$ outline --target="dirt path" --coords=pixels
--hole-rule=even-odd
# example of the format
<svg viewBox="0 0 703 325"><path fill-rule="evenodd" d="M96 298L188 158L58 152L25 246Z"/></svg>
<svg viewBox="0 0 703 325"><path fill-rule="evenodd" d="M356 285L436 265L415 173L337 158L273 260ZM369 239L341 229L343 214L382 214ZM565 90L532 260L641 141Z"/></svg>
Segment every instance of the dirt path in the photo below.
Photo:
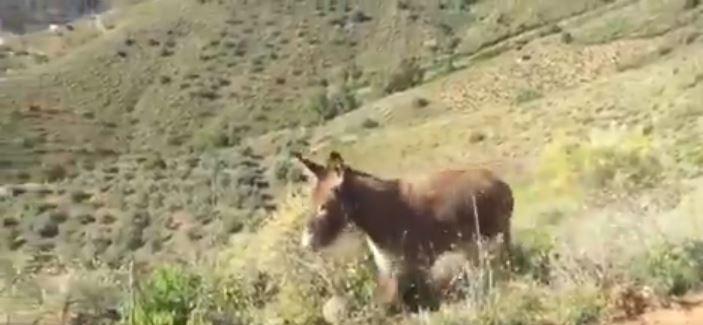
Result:
<svg viewBox="0 0 703 325"><path fill-rule="evenodd" d="M671 308L653 310L642 315L636 319L618 323L616 325L703 325L703 293L689 297L688 297Z"/></svg>

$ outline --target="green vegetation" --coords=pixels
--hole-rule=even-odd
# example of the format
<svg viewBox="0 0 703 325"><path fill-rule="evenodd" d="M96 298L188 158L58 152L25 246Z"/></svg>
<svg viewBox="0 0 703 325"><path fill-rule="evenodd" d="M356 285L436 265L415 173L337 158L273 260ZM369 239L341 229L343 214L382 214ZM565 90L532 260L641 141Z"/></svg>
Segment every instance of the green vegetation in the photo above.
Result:
<svg viewBox="0 0 703 325"><path fill-rule="evenodd" d="M124 314L130 316L126 323L130 324L178 325L187 325L192 312L195 308L199 285L199 278L188 274L182 270L174 268L164 267L155 271L146 282L143 288L139 288L133 306L129 306Z"/></svg>
<svg viewBox="0 0 703 325"><path fill-rule="evenodd" d="M703 241L690 239L680 243L663 243L651 248L649 252L637 260L632 266L638 280L644 283L650 284L663 294L678 295L682 295L700 286L703 281Z"/></svg>
<svg viewBox="0 0 703 325"><path fill-rule="evenodd" d="M324 121L326 121L338 116L349 112L358 108L359 104L353 92L348 87L344 86L336 92L328 95L324 90L318 92L310 98L310 102L308 104L310 110L314 112Z"/></svg>
<svg viewBox="0 0 703 325"><path fill-rule="evenodd" d="M389 78L384 87L384 93L389 94L405 90L418 85L423 81L424 71L419 65L417 58L403 59L397 68L391 72Z"/></svg>
<svg viewBox="0 0 703 325"><path fill-rule="evenodd" d="M521 91L520 91L516 97L515 102L519 104L525 103L530 101L538 99L543 96L537 91L532 89L525 89Z"/></svg>
<svg viewBox="0 0 703 325"><path fill-rule="evenodd" d="M642 250L631 255L632 262L618 261L624 255L612 255L599 260L576 251L568 239L554 237L557 233L522 230L516 245L516 272L510 280L494 275L491 282L475 282L482 271L464 267L473 280L457 282L455 290L460 294L430 317L443 325L476 322L482 324L526 323L543 321L559 324L588 324L617 314L616 300L628 298L621 295L630 283L640 286L654 285L660 294L683 294L702 285L700 241L692 239L679 243L655 244L659 248ZM281 319L293 324L321 323L324 309L336 305L337 317L354 322L371 322L388 317L374 303L372 296L374 286L373 267L367 254L360 253L360 242L346 241L341 251L319 258L299 249L295 240L304 220L305 200L298 196L290 196L281 211L258 231L233 241L229 249L220 255L212 284L202 286L214 290L202 292L198 299L190 297L187 301L199 301L201 309L192 314L209 315L216 310L241 322L262 323L266 320ZM160 294L160 289L144 290L140 293L148 296ZM608 245L606 240L597 245ZM175 295L182 290L173 289ZM206 324L213 320L200 320Z"/></svg>
<svg viewBox="0 0 703 325"><path fill-rule="evenodd" d="M665 158L664 152L657 148L651 137L631 131L608 130L604 131L593 130L589 138L570 137L558 138L546 147L540 162L539 176L545 185L554 189L556 193L582 188L608 189L618 193L655 186L665 177L663 162Z"/></svg>
<svg viewBox="0 0 703 325"><path fill-rule="evenodd" d="M703 150L701 146L703 10L698 1L605 0L385 1L357 0L342 1L126 0L103 17L104 30L90 20L75 22L75 31L59 36L44 32L7 38L0 48L0 297L18 303L0 306L0 319L21 323L64 324L575 324L616 323L703 290L702 200ZM299 247L300 230L310 213L304 173L290 157L292 150L321 156L335 148L355 167L384 177L415 176L440 168L481 165L494 169L513 186L516 200L512 272L448 261L447 269L459 272L448 299L435 310L413 314L384 309L374 301L375 267L361 235L353 230L328 251L316 255Z"/></svg>

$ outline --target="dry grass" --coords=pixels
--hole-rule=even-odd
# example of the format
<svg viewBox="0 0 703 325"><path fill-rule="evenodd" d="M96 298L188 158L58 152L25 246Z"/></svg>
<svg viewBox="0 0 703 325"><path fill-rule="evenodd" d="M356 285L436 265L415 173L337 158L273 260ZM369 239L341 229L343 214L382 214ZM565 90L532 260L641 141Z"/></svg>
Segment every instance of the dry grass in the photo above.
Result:
<svg viewBox="0 0 703 325"><path fill-rule="evenodd" d="M373 286L373 266L361 260L363 247L358 246L359 242L344 240L322 256L315 256L298 248L298 235L305 219L306 197L300 193L288 196L278 213L274 214L256 233L236 236L226 250L216 258L215 272L204 277L216 282L198 315L209 315L203 310L221 310L223 314L258 324L275 324L281 322L296 324L309 324L323 321L323 309L337 309L338 314L349 323L379 322L406 324L460 324L468 322L481 324L532 323L568 324L587 324L620 317L630 311L639 299L652 306L672 294L679 295L700 287L703 282L700 233L703 222L695 204L702 185L682 199L678 207L672 210L624 211L611 207L578 214L564 215L549 222L540 221L540 228L527 226L526 219L539 212L529 203L523 203L515 217L517 221L515 272L510 280L488 269L463 267L465 277L456 283L456 296L435 312L422 311L418 314L408 314L391 317L377 309L370 299ZM676 217L677 223L665 222Z"/></svg>
<svg viewBox="0 0 703 325"><path fill-rule="evenodd" d="M349 323L376 321L416 324L460 324L468 321L480 324L524 323L585 324L615 317L624 312L617 299L626 299L619 293L635 288L654 287L663 297L672 292L680 294L701 284L700 263L695 257L700 255L700 242L689 234L681 237L694 242L671 241L675 236L654 237L648 227L621 229L620 237L643 232L650 238L648 245L652 250L644 249L614 235L603 235L602 228L609 228L602 218L593 218L578 227L583 230L577 235L561 236L574 220L565 220L551 235L557 238L551 247L531 247L524 230L519 234L517 245L525 252L530 252L524 261L535 261L543 254L544 265L521 265L522 269L509 281L495 277L492 282L481 281L477 275L491 273L481 272L469 272L470 277L457 292L464 292L453 302L446 302L438 312L390 318L369 305L368 295L373 286L370 266L362 264L336 264L324 259L315 259L306 253L296 249L297 221L302 203L297 197L288 203L289 212L276 215L283 220L265 225L261 232L243 240L221 257L216 295L210 294L206 297L219 297L224 300L207 301L207 307L232 308L226 315L233 315L257 324L273 324L285 321L295 324L307 324L321 322L323 315L323 305L330 297L339 297L351 307L340 307ZM595 234L601 234L598 241L582 242L583 238L594 238ZM671 251L665 247L676 248Z"/></svg>
<svg viewBox="0 0 703 325"><path fill-rule="evenodd" d="M136 278L136 285L126 287L124 273L110 272L65 283L49 301L65 301L68 291L71 297L91 297L90 283L108 285L120 297L138 296L121 300L123 315L132 315L131 306L139 306L133 314L158 324L170 323L177 308L194 324L210 324L218 320L256 324L321 324L325 316L347 321L341 323L458 324L469 322L480 324L529 323L586 324L617 318L633 309L639 299L650 306L672 294L679 295L699 287L703 281L700 235L703 222L699 197L703 184L698 184L673 210L620 210L615 207L568 213L545 220L538 201L523 200L516 212L515 272L509 280L488 269L463 267L465 277L456 283L454 299L444 302L439 311L391 316L374 304L371 297L374 286L374 269L361 242L349 233L329 251L317 256L301 249L298 243L300 231L307 215L307 194L291 190L278 211L270 216L257 232L235 234L225 250L185 267L160 266L161 271ZM116 300L89 299L94 304L72 309L86 315L94 315L114 305ZM45 310L57 310L59 304L44 303ZM564 171L584 165L572 162ZM592 183L575 182L572 186L585 186ZM572 201L584 203L579 195ZM540 183L522 185L540 187ZM633 293L649 291L650 295ZM90 275L81 270L77 274Z"/></svg>

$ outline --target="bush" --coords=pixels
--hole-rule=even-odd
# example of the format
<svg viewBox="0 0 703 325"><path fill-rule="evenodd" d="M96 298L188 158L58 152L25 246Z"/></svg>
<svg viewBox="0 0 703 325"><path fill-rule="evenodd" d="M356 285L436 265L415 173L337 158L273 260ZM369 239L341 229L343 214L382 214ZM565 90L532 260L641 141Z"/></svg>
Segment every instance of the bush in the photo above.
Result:
<svg viewBox="0 0 703 325"><path fill-rule="evenodd" d="M219 296L227 298L224 303L230 306L236 306L237 317L250 323L258 323L257 321L276 319L286 320L290 324L320 324L323 319L322 309L329 297L340 297L349 302L345 308L347 316L360 321L352 323L364 323L376 315L371 299L375 284L372 262L365 254L359 254L354 245L349 246L339 243L350 254L333 254L320 258L302 249L299 244L299 233L307 215L307 201L297 197L291 197L282 203L282 207L255 233L248 236L238 235L240 241L232 244L230 249L224 252L221 279L226 279L219 290L228 292Z"/></svg>
<svg viewBox="0 0 703 325"><path fill-rule="evenodd" d="M40 217L37 221L36 228L37 233L43 238L52 238L56 237L59 233L59 224L49 216L45 215Z"/></svg>
<svg viewBox="0 0 703 325"><path fill-rule="evenodd" d="M71 200L75 203L81 203L91 198L92 194L80 190L76 190L71 192Z"/></svg>
<svg viewBox="0 0 703 325"><path fill-rule="evenodd" d="M145 212L137 212L132 217L127 220L127 224L122 227L119 232L119 242L123 244L129 250L133 251L138 249L145 245L144 230L150 225L150 216Z"/></svg>
<svg viewBox="0 0 703 325"><path fill-rule="evenodd" d="M194 146L199 149L207 149L220 148L234 145L237 143L238 139L233 138L229 133L232 129L224 118L219 118L212 121L207 125L203 127L195 133L193 140Z"/></svg>
<svg viewBox="0 0 703 325"><path fill-rule="evenodd" d="M542 155L538 175L539 179L551 189L561 193L569 193L575 190L584 189L605 189L616 190L621 193L626 193L635 189L646 188L654 186L663 178L664 167L661 158L652 139L645 135L626 132L601 132L595 131L587 141L575 138L559 138L547 146Z"/></svg>
<svg viewBox="0 0 703 325"><path fill-rule="evenodd" d="M316 114L326 120L329 114L328 109L330 105L327 96L323 90L319 90L314 94L309 99L307 104L310 110L316 113Z"/></svg>
<svg viewBox="0 0 703 325"><path fill-rule="evenodd" d="M321 118L326 121L334 118L338 116L354 110L360 105L356 98L354 93L347 87L344 86L338 91L328 96L324 91L319 91L310 98L308 105L309 109L316 113Z"/></svg>
<svg viewBox="0 0 703 325"><path fill-rule="evenodd" d="M525 275L532 279L541 283L548 283L551 276L551 262L555 248L555 238L544 231L536 230L532 231L524 231L518 234L521 239L520 243L515 245L511 248L512 258L511 262L514 271L518 274Z"/></svg>
<svg viewBox="0 0 703 325"><path fill-rule="evenodd" d="M697 8L700 5L701 1L699 0L686 0L683 7L684 7L685 10L689 10Z"/></svg>
<svg viewBox="0 0 703 325"><path fill-rule="evenodd" d="M379 122L375 120L370 118L367 118L363 120L361 125L363 128L370 129L376 128L380 126L380 124Z"/></svg>
<svg viewBox="0 0 703 325"><path fill-rule="evenodd" d="M427 99L423 97L417 97L413 99L413 106L417 108L423 108L427 107L430 103L431 102Z"/></svg>
<svg viewBox="0 0 703 325"><path fill-rule="evenodd" d="M71 312L76 316L69 324L109 324L120 319L119 310L120 302L125 300L125 291L120 280L121 274L117 272L103 268L99 268L95 270L83 270L80 277L72 278L69 283L69 295L75 303L71 305Z"/></svg>
<svg viewBox="0 0 703 325"><path fill-rule="evenodd" d="M420 67L417 59L414 58L410 59L406 59L402 60L398 67L392 72L384 88L384 93L389 94L405 90L421 84L423 80L425 71Z"/></svg>
<svg viewBox="0 0 703 325"><path fill-rule="evenodd" d="M57 164L54 164L44 168L43 172L45 180L49 182L55 182L60 181L64 179L68 176L68 173L66 169L62 166Z"/></svg>

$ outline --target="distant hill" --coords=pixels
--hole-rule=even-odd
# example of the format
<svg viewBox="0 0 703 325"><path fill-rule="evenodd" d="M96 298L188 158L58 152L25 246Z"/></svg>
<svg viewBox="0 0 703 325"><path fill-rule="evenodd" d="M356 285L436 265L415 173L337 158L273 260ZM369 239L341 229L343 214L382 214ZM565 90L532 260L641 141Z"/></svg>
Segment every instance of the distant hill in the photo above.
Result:
<svg viewBox="0 0 703 325"><path fill-rule="evenodd" d="M5 0L0 3L0 31L24 34L40 30L51 24L61 24L68 23L84 15L99 12L108 8L108 1L98 0L34 0L30 1L18 0Z"/></svg>

